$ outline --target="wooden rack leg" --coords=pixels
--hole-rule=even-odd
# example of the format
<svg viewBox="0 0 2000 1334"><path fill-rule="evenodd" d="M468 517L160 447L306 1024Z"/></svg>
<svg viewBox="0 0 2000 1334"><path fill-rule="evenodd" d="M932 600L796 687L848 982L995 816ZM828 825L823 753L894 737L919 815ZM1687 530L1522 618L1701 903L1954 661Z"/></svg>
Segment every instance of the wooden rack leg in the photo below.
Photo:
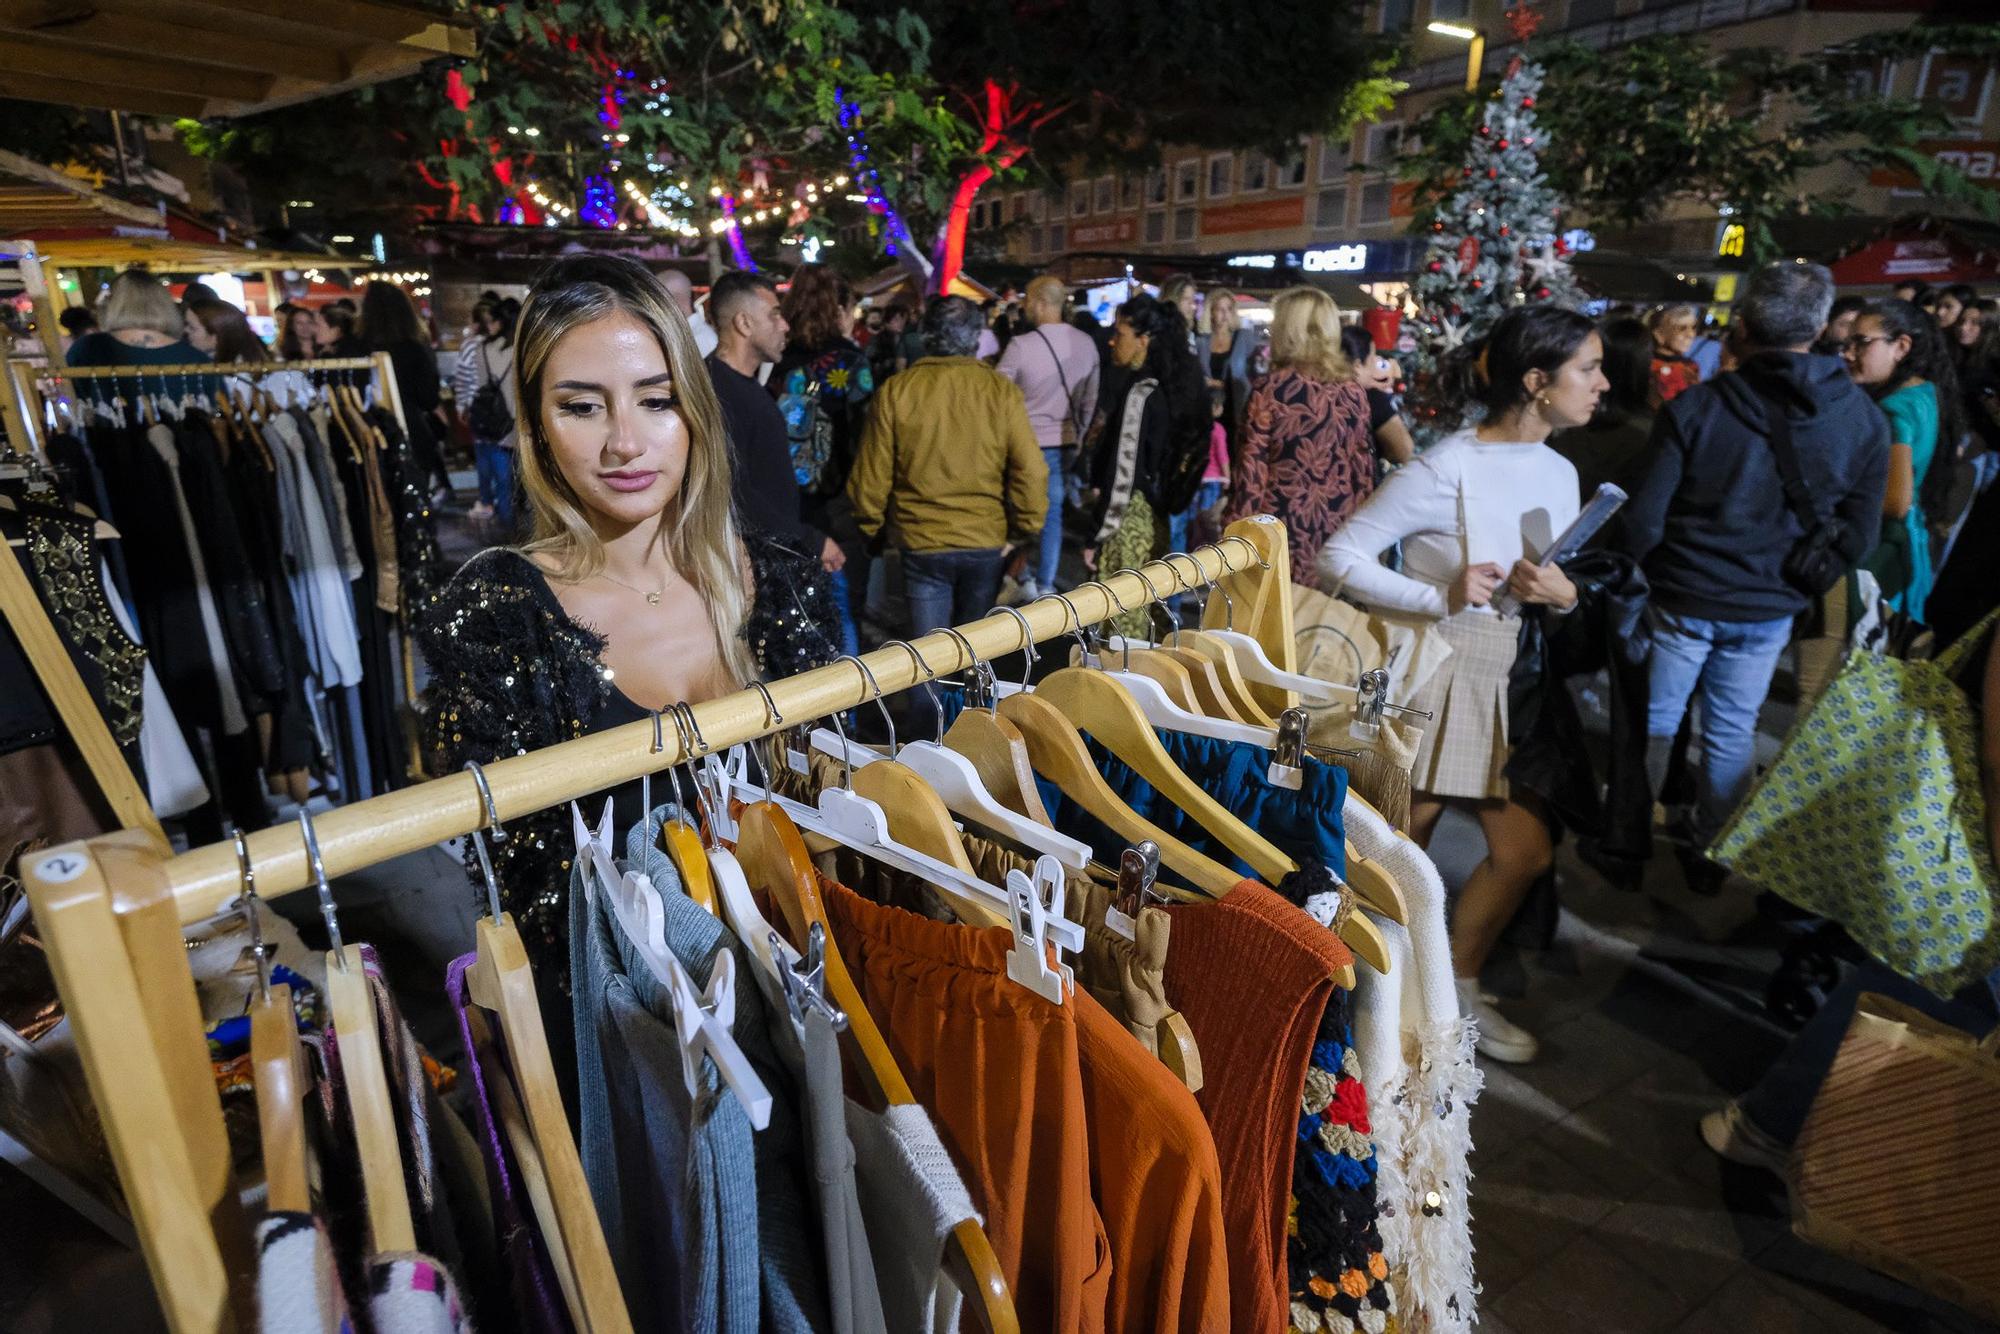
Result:
<svg viewBox="0 0 2000 1334"><path fill-rule="evenodd" d="M113 903L112 878L149 870L159 883L162 856L143 834L123 831L88 843L74 843L33 855L24 864L23 877L51 966L163 1312L175 1334L225 1334L255 1326L234 1308L231 1277L214 1225L218 1206L236 1207L225 1170L217 1181L212 1150L192 1148L210 1137L198 1123L207 1117L213 1136L223 1135L218 1095L210 1078L205 1098L191 1096L187 1067L190 1042L198 1049L198 1069L206 1076L208 1064L198 1018L193 1030L162 1044L162 1029L195 1005L177 925L173 925L172 961L180 970L181 1003L161 996L165 959L143 970L133 965L126 930ZM146 935L151 920L132 934ZM152 1011L165 998L164 1015Z"/></svg>

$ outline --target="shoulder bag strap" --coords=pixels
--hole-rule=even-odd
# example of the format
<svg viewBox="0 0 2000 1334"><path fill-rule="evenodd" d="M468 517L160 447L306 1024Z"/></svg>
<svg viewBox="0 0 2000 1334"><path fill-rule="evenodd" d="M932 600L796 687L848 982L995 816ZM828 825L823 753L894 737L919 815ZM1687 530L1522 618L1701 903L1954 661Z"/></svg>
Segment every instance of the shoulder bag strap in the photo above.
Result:
<svg viewBox="0 0 2000 1334"><path fill-rule="evenodd" d="M1767 441L1775 457L1788 506L1808 534L1824 520L1804 475L1792 437L1791 423L1784 405L1776 396L1756 387L1752 381L1752 387L1766 406Z"/></svg>
<svg viewBox="0 0 2000 1334"><path fill-rule="evenodd" d="M1077 406L1059 355L1052 342L1041 328L1037 327L1033 332L1040 338L1055 364L1065 397L1065 417L1076 439L1070 444L1079 444L1088 423L1079 425Z"/></svg>

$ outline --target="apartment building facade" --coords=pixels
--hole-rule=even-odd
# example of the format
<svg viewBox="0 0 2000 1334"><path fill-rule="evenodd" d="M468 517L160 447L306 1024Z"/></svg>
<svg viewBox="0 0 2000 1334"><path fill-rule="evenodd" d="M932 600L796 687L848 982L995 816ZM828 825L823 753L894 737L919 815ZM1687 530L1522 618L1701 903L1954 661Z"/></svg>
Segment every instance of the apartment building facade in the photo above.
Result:
<svg viewBox="0 0 2000 1334"><path fill-rule="evenodd" d="M1434 21L1480 30L1487 38L1482 75L1496 80L1516 53L1500 0L1376 0L1370 19L1380 29L1410 32L1411 59L1398 76L1409 85L1389 114L1346 137L1314 137L1279 158L1260 152L1167 148L1155 170L1075 178L1062 190L988 188L974 207L968 263L1053 270L1078 283L1115 277L1130 263L1137 271L1179 268L1255 290L1304 279L1360 288L1377 300L1392 301L1421 261L1422 241L1409 235L1414 187L1397 176L1397 155L1414 124L1467 77L1468 42L1428 31ZM1908 25L1933 7L1924 0L1544 0L1544 30L1606 50L1655 33L1695 34L1713 47L1768 46L1805 56L1877 30ZM1695 204L1677 204L1639 229L1592 235L1583 265L1594 286L1625 299L1659 299L1684 283L1690 294L1726 300L1733 238L1727 219ZM1923 146L2000 187L2000 105L1994 68L1936 54L1853 71L1855 96L1896 94L1936 100L1952 112L1955 131ZM1802 224L1783 240L1815 258L1833 259L1931 206L1910 184L1831 167L1811 186L1847 201L1852 212L1838 221ZM1903 256L1905 267L1957 272L1972 262L1977 241L1933 240L1931 258ZM1588 230L1587 217L1565 220Z"/></svg>

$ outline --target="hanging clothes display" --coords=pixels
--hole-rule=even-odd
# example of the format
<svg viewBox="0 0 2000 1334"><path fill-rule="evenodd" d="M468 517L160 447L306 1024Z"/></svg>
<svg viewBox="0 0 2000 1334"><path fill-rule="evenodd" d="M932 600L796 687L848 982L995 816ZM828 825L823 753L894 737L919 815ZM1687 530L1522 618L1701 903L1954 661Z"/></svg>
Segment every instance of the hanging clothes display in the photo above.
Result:
<svg viewBox="0 0 2000 1334"><path fill-rule="evenodd" d="M313 384L315 362L237 368L215 380L213 397L153 395L124 367L68 370L41 383L49 418L65 424L46 446L60 478L120 534L111 573L172 715L214 804L190 801L195 785L176 781L157 811L183 816L196 839L219 836L224 821L253 829L268 822L267 793L303 802L317 779L336 800L359 799L402 783L410 758L399 569L407 569L419 591L434 587L439 560L433 518L420 490L405 483L407 446L387 406L366 407L348 382ZM264 392L265 371L294 401L281 405ZM322 406L332 439L318 430L309 407ZM68 393L69 381L90 386L90 394ZM344 361L328 377L355 374Z"/></svg>
<svg viewBox="0 0 2000 1334"><path fill-rule="evenodd" d="M231 1077L255 1093L269 1210L257 1226L262 1328L1390 1333L1476 1317L1467 1245L1464 1067L1432 1072L1433 1058L1470 1053L1465 1022L1427 996L1441 975L1450 993L1442 894L1433 866L1351 794L1340 766L1296 751L1304 717L1286 712L1279 729L1184 711L1135 727L1142 689L1105 664L996 699L984 694L932 740L855 745L834 727L780 733L785 715L880 697L876 674L947 656L972 669L971 633L999 643L990 622L854 661L872 689L840 700L822 674L655 716L635 762L612 750L645 727L591 737L576 791L611 791L672 764L670 803L621 823L618 801L569 810L570 836L549 844L549 816L502 827L500 809L525 810L512 760L470 773L485 811L465 824L464 778L442 780L426 826L469 834L474 887L484 892L470 950L442 978L463 1052L448 1072L417 1045L374 950L343 943L322 849L303 812L299 832L331 939L322 1003L298 1009L254 945L248 973L228 966L241 943L210 944L203 969L239 980ZM117 952L77 971L66 953L78 930L67 898L49 906L50 951L91 1022L139 962ZM567 995L541 975L506 902L562 908ZM283 851L281 830L242 841L236 910L260 922L250 848ZM92 1068L116 1155L136 1107ZM1011 613L1022 644L1061 628L1050 607ZM380 831L341 829L340 865L365 864ZM493 847L529 835L504 900ZM207 1219L188 1220L187 1265L206 1264ZM313 466L306 444L291 472L296 507ZM302 1016L321 1058L299 1055ZM373 552L354 532L365 588Z"/></svg>

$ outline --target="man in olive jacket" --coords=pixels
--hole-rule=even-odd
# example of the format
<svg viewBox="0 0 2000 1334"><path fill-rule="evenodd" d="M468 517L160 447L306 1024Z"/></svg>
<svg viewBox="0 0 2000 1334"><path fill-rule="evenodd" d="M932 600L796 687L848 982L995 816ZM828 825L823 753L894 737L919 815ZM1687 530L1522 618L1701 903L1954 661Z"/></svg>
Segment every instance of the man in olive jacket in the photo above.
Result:
<svg viewBox="0 0 2000 1334"><path fill-rule="evenodd" d="M932 302L921 323L926 356L882 385L876 395L847 484L856 522L872 542L901 550L912 636L983 617L997 603L1007 546L1040 533L1048 506L1046 465L1019 387L973 356L984 321L978 307L962 297L944 297Z"/></svg>

